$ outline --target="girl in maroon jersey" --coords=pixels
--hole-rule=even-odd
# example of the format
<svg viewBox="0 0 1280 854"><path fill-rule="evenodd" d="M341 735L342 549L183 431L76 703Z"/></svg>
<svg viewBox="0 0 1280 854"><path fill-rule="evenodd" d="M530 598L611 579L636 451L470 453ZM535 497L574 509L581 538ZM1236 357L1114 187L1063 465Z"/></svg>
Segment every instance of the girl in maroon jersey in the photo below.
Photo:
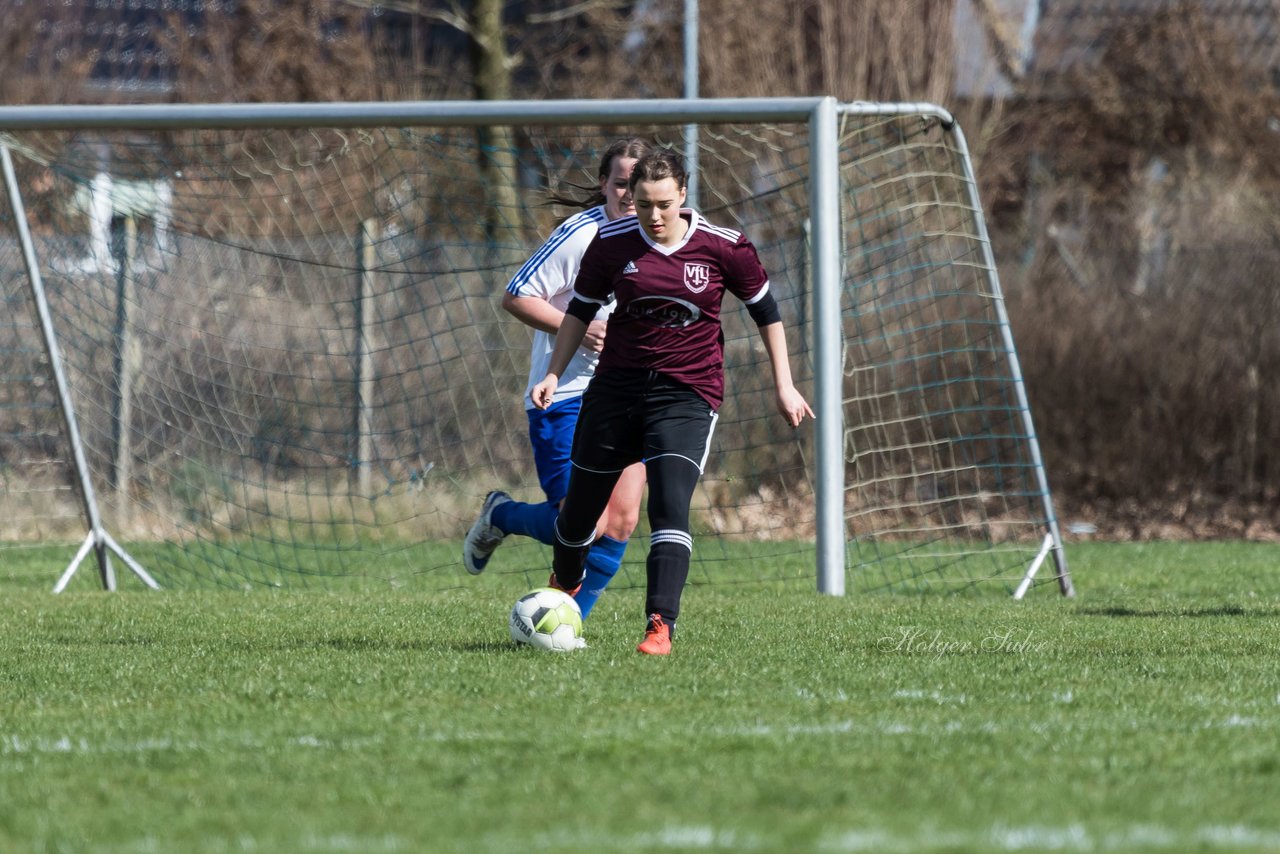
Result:
<svg viewBox="0 0 1280 854"><path fill-rule="evenodd" d="M724 340L720 322L721 304L726 291L740 298L757 324L770 361L778 410L793 428L814 413L793 384L779 311L754 246L739 232L707 223L695 210L684 208L687 176L678 154L662 149L637 161L629 180L637 214L602 225L584 254L571 301L556 339L547 374L530 392L533 404L544 409L550 405L560 378L598 308L616 298L596 374L584 395L572 452L573 470L555 530L553 585L572 592L581 583L585 557L596 536L595 525L623 469L642 460L648 472L651 545L647 561L646 630L639 652L668 655L693 550L688 518L691 498L706 461L712 433L724 392Z"/></svg>

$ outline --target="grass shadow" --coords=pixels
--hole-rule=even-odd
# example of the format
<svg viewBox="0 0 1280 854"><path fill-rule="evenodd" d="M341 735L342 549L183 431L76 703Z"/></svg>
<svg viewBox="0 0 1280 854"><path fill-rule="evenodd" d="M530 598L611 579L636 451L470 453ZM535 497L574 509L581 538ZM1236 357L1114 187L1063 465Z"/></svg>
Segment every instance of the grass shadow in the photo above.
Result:
<svg viewBox="0 0 1280 854"><path fill-rule="evenodd" d="M498 653L524 653L523 647L512 641L472 641L470 642L452 643L447 645L448 648L461 653L483 653L487 654Z"/></svg>
<svg viewBox="0 0 1280 854"><path fill-rule="evenodd" d="M1085 616L1092 616L1126 618L1167 618L1172 617L1217 618L1242 617L1251 618L1273 618L1280 617L1280 608L1274 607L1250 608L1234 605L1205 608L1182 608L1178 607L1160 608L1136 608L1121 606L1081 608L1076 612Z"/></svg>

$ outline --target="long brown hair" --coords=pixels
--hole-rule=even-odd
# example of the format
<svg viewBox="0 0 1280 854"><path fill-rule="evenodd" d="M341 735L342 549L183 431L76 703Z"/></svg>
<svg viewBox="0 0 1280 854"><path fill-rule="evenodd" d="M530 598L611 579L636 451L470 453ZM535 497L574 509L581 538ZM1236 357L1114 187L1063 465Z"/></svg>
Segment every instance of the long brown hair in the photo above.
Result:
<svg viewBox="0 0 1280 854"><path fill-rule="evenodd" d="M614 160L620 157L625 158L640 159L650 154L654 149L653 145L645 139L637 137L617 139L604 151L599 165L598 179L605 179L610 175ZM590 194L584 197L571 195L560 192L553 192L548 194L548 203L586 209L604 204L606 200L598 186L584 186L570 183L569 186Z"/></svg>

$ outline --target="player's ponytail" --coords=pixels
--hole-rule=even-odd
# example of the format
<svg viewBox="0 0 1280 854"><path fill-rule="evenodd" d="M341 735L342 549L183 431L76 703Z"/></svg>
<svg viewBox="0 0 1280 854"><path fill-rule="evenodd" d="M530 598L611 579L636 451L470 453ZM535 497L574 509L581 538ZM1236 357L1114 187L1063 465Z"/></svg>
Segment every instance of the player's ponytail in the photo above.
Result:
<svg viewBox="0 0 1280 854"><path fill-rule="evenodd" d="M599 166L598 179L605 179L611 174L614 160L620 157L638 159L643 158L654 150L652 145L647 140L636 137L618 139L608 147L603 154ZM598 185L592 186L575 184L569 181L568 186L574 189L589 194L584 196L573 195L553 191L548 194L548 203L578 208L583 210L604 204L606 200Z"/></svg>

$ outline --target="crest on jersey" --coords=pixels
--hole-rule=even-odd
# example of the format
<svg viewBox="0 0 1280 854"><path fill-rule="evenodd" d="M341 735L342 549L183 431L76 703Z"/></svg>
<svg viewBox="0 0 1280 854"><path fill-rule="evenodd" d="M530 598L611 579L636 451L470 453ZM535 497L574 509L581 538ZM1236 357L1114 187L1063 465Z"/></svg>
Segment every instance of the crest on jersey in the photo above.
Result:
<svg viewBox="0 0 1280 854"><path fill-rule="evenodd" d="M684 283L687 288L694 293L700 293L705 290L710 281L710 273L708 265L699 263L684 263Z"/></svg>

